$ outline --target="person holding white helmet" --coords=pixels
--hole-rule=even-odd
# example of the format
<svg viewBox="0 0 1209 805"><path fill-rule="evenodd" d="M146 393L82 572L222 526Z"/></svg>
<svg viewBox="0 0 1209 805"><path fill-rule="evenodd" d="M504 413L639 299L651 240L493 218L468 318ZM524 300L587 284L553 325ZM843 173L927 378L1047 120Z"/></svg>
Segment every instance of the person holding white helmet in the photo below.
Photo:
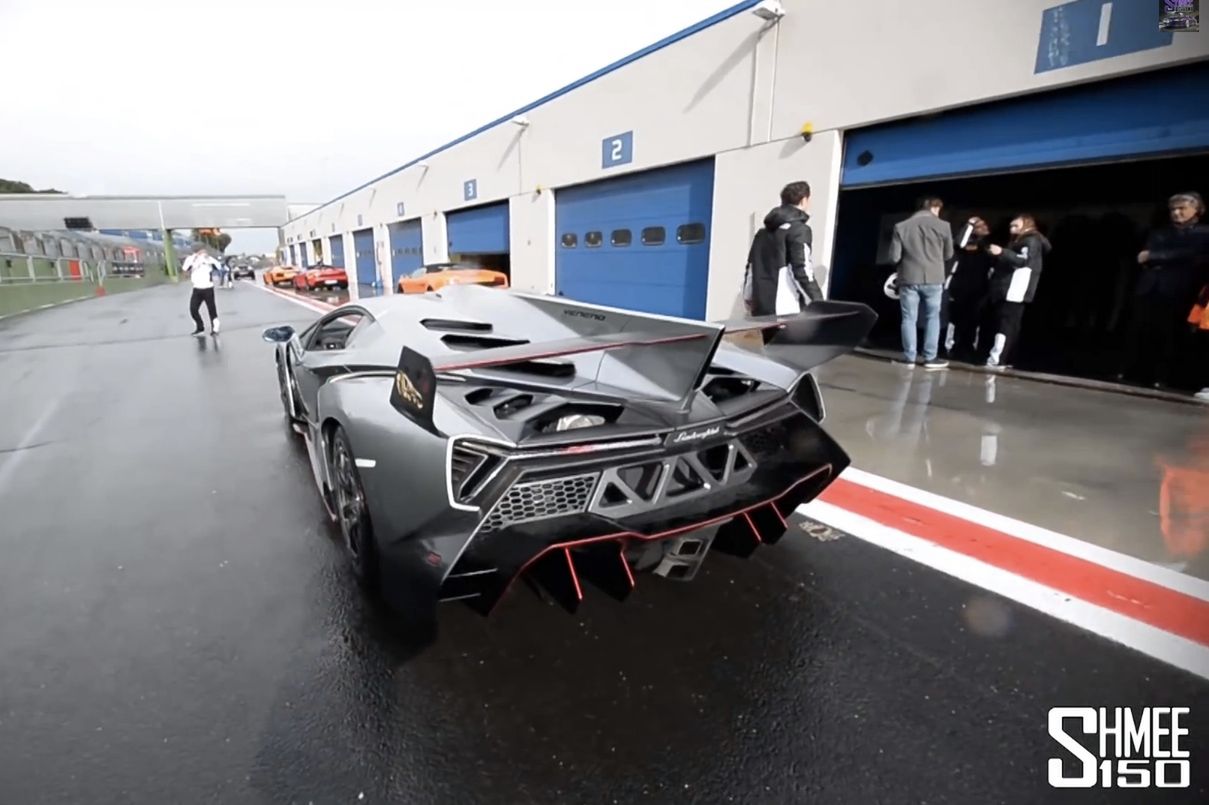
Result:
<svg viewBox="0 0 1209 805"><path fill-rule="evenodd" d="M205 302L211 323L211 334L218 334L221 324L217 316L214 285L212 273L219 268L218 262L208 254L203 244L197 244L192 255L185 260L182 270L191 277L192 291L189 310L195 324L195 329L191 335L204 335L203 321L199 313L201 305Z"/></svg>
<svg viewBox="0 0 1209 805"><path fill-rule="evenodd" d="M925 370L947 369L949 362L938 358L942 297L946 278L945 265L955 256L951 226L939 216L944 203L938 198L929 196L919 201L917 212L894 226L888 259L896 266L898 279L897 290L900 304L903 363L914 367L921 351ZM918 321L921 306L923 310L924 336L921 346L918 337Z"/></svg>

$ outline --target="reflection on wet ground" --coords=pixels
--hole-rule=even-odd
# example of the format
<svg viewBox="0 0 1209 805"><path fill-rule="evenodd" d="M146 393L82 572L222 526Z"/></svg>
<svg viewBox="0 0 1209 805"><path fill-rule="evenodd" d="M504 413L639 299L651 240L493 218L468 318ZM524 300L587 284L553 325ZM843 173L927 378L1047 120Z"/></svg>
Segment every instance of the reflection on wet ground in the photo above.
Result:
<svg viewBox="0 0 1209 805"><path fill-rule="evenodd" d="M858 468L1205 578L1209 578L1209 482L1209 408L961 371L928 372L850 356L820 369L818 375L827 399L827 427L848 450Z"/></svg>

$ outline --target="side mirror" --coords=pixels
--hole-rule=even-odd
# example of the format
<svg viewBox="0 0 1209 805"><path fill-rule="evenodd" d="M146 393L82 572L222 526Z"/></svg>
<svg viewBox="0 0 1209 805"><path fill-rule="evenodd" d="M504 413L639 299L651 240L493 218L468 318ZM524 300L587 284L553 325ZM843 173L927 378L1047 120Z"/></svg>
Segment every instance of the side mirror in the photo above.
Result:
<svg viewBox="0 0 1209 805"><path fill-rule="evenodd" d="M263 331L262 336L264 341L277 343L289 341L294 335L295 331L293 327L289 325L284 325L276 327L272 327Z"/></svg>

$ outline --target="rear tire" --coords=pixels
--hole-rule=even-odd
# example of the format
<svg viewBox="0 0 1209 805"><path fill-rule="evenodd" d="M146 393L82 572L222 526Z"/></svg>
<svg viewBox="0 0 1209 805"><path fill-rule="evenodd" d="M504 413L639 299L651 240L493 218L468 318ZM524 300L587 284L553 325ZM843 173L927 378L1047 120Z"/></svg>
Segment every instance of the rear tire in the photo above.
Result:
<svg viewBox="0 0 1209 805"><path fill-rule="evenodd" d="M342 427L336 426L332 436L329 458L329 469L333 485L332 498L344 543L344 548L355 576L360 586L370 592L377 592L379 579L378 566L378 552L365 494L353 452L347 436Z"/></svg>

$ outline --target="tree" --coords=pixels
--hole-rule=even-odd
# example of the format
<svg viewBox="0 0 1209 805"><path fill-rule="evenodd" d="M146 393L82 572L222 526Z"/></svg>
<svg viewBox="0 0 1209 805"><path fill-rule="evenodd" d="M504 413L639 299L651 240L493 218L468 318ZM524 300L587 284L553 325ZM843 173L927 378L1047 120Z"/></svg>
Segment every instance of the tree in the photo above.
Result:
<svg viewBox="0 0 1209 805"><path fill-rule="evenodd" d="M229 246L232 240L231 236L216 228L193 229L193 239L203 243L209 247L214 249L223 254Z"/></svg>
<svg viewBox="0 0 1209 805"><path fill-rule="evenodd" d="M25 182L12 180L0 179L0 194L22 194L26 193L47 194L62 194L65 192L53 188L40 190L35 190L32 186Z"/></svg>

